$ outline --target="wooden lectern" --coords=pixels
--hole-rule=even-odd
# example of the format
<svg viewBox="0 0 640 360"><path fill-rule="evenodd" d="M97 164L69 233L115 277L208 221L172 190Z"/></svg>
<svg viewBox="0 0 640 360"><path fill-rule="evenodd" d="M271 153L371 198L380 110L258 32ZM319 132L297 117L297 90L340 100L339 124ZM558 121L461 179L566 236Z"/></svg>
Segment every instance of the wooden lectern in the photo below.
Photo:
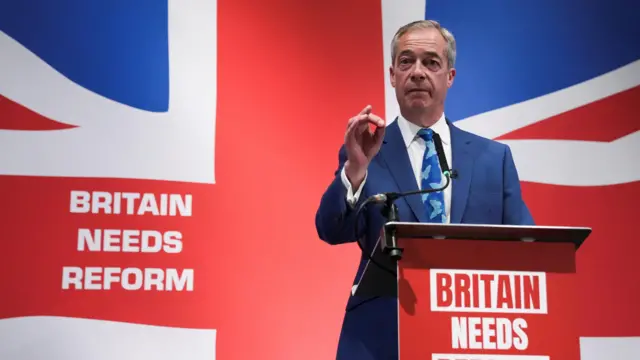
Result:
<svg viewBox="0 0 640 360"><path fill-rule="evenodd" d="M481 360L576 360L580 359L577 319L576 276L576 251L592 230L588 228L530 226L481 225L412 223L390 221L386 224L356 289L356 295L371 296L398 296L398 309L399 359L459 360L468 359Z"/></svg>

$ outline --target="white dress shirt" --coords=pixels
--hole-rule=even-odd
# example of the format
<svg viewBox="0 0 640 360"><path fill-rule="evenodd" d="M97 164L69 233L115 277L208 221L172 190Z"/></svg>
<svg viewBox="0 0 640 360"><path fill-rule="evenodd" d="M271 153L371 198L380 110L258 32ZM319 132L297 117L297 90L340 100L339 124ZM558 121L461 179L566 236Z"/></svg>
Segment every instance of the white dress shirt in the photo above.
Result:
<svg viewBox="0 0 640 360"><path fill-rule="evenodd" d="M421 127L410 122L401 116L398 116L397 120L410 160L417 185L421 189L421 174L422 160L426 147L426 143L421 137L417 135ZM433 131L439 134L442 141L443 149L450 169L453 169L452 158L450 129L446 122L444 112L436 123L430 127ZM357 202L366 181L368 172L365 174L365 178L360 186L354 194L351 184L346 175L344 167L341 172L341 178L343 183L347 190L347 202L353 206ZM446 223L449 223L450 217L452 183L444 190L444 195L446 218ZM443 175L442 184L444 186L445 179Z"/></svg>

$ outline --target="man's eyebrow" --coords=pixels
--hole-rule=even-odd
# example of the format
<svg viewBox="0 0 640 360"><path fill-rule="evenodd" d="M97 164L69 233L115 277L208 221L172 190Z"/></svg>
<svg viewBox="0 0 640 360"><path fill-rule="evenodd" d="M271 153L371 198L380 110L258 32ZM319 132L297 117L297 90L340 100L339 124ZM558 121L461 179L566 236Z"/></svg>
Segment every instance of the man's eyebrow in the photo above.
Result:
<svg viewBox="0 0 640 360"><path fill-rule="evenodd" d="M429 56L430 57L434 57L439 59L440 60L442 59L441 55L437 52L433 51L426 51L422 53L425 54ZM398 55L398 56L409 55L415 56L415 53L411 50L402 50Z"/></svg>
<svg viewBox="0 0 640 360"><path fill-rule="evenodd" d="M427 51L424 53L432 57L437 57L435 58L441 59L441 58L440 54L434 51Z"/></svg>
<svg viewBox="0 0 640 360"><path fill-rule="evenodd" d="M399 56L404 55L414 55L413 51L409 50L404 50L402 51L398 54Z"/></svg>

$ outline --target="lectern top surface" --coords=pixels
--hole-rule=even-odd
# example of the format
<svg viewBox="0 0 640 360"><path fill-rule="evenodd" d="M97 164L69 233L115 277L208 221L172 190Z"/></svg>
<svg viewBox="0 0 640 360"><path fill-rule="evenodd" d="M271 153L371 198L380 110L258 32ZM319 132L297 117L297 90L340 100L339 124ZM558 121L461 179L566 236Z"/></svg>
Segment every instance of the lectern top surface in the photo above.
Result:
<svg viewBox="0 0 640 360"><path fill-rule="evenodd" d="M529 241L534 242L573 243L578 249L590 234L593 229L584 227L544 226L504 225L474 224L443 224L408 222L387 222L384 227L391 229L395 229L397 238L414 238L456 239L473 240Z"/></svg>

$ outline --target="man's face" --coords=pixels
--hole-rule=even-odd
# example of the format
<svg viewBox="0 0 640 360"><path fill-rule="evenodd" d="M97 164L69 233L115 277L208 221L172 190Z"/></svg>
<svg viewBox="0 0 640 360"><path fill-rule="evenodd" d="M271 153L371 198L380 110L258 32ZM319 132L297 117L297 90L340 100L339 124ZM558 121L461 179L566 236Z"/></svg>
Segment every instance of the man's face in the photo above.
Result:
<svg viewBox="0 0 640 360"><path fill-rule="evenodd" d="M397 43L396 56L390 70L391 85L395 88L397 100L401 109L412 112L420 112L425 109L435 108L439 106L443 106L448 88L452 85L455 74L455 69L449 69L446 53L446 41L437 29L429 28L413 30L403 35Z"/></svg>

